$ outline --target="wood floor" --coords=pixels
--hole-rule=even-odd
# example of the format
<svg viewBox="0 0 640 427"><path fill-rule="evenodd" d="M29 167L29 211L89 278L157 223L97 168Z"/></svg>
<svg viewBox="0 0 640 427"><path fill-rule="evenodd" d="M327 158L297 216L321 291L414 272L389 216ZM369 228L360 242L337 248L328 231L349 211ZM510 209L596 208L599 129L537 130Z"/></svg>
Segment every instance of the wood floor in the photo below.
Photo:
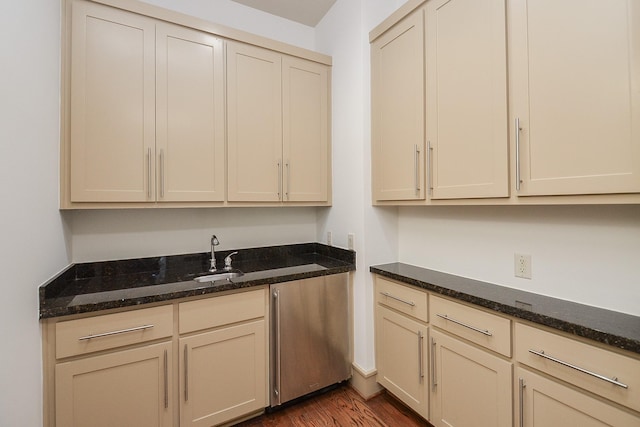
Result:
<svg viewBox="0 0 640 427"><path fill-rule="evenodd" d="M346 426L409 427L416 426L427 427L431 425L408 409L389 394L383 393L367 401L362 398L348 385L344 385L318 396L313 397L286 408L276 410L272 412L236 425L246 427L296 426Z"/></svg>

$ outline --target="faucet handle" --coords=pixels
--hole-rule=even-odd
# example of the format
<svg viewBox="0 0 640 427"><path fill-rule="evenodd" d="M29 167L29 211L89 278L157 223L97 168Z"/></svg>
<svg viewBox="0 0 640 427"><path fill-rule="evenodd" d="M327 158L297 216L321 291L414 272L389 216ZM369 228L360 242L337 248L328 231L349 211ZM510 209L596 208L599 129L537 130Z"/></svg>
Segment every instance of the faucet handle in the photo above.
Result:
<svg viewBox="0 0 640 427"><path fill-rule="evenodd" d="M225 265L225 270L231 270L232 268L232 256L238 254L238 251L236 251L231 253L224 259Z"/></svg>

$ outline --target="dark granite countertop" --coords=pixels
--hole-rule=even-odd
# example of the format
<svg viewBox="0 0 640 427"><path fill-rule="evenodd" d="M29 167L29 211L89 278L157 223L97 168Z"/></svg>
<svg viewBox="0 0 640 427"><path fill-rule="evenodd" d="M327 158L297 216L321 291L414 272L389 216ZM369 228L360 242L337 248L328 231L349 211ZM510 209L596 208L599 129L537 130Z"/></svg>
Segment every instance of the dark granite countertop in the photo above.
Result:
<svg viewBox="0 0 640 427"><path fill-rule="evenodd" d="M187 297L326 275L341 273L355 270L356 257L353 251L328 246L318 243L299 244L258 248L240 249L238 254L233 257L233 268L246 273L240 277L222 281L199 283L192 279L208 273L210 253L202 253L87 263L72 264L39 288L40 311L38 316L42 319L171 300ZM217 266L224 266L223 260L232 250L216 252Z"/></svg>
<svg viewBox="0 0 640 427"><path fill-rule="evenodd" d="M371 266L370 271L379 275L427 290L434 293L444 295L535 323L636 353L640 353L640 317L527 292L410 265L401 263L393 263L383 265Z"/></svg>

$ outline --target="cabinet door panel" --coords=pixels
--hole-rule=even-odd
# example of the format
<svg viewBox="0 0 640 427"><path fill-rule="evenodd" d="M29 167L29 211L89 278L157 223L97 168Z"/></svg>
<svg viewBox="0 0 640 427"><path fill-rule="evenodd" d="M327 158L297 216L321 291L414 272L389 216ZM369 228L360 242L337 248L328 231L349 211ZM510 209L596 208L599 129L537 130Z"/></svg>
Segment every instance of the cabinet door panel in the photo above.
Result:
<svg viewBox="0 0 640 427"><path fill-rule="evenodd" d="M163 23L157 23L157 121L158 201L223 201L225 188L224 129L224 115L223 44L222 40L201 32Z"/></svg>
<svg viewBox="0 0 640 427"><path fill-rule="evenodd" d="M377 381L416 412L426 418L428 417L428 395L426 371L427 367L427 354L426 349L427 327L391 310L378 306L376 315L377 377Z"/></svg>
<svg viewBox="0 0 640 427"><path fill-rule="evenodd" d="M172 377L169 373L172 365L171 343L165 343L57 364L55 370L56 398L56 425L67 427L102 427L125 426L147 427L172 426L171 386Z"/></svg>
<svg viewBox="0 0 640 427"><path fill-rule="evenodd" d="M435 377L433 381L431 399L431 421L436 426L466 427L465 426L507 427L512 425L512 400L511 396L512 370L511 363L432 329L431 334L435 349Z"/></svg>
<svg viewBox="0 0 640 427"><path fill-rule="evenodd" d="M284 200L293 202L310 201L328 201L328 159L329 155L328 88L328 67L323 65L290 57L283 57L283 118Z"/></svg>
<svg viewBox="0 0 640 427"><path fill-rule="evenodd" d="M433 186L432 199L508 197L508 154L506 48L505 0L438 0L427 3L426 43L427 48L427 138L432 148L429 176Z"/></svg>
<svg viewBox="0 0 640 427"><path fill-rule="evenodd" d="M155 196L153 187L155 144L155 30L154 21L137 15L87 2L74 2L72 6L71 81L71 127L70 158L71 202L121 201L126 202L154 200Z"/></svg>
<svg viewBox="0 0 640 427"><path fill-rule="evenodd" d="M586 3L580 0L555 1L551 0L531 1L513 0L510 18L512 91L514 103L514 118L520 118L522 185L519 195L543 195L640 192L640 49L640 5L634 0L597 0Z"/></svg>
<svg viewBox="0 0 640 427"><path fill-rule="evenodd" d="M229 42L227 46L227 104L228 134L228 201L280 201L282 188L282 128L281 55L265 49Z"/></svg>
<svg viewBox="0 0 640 427"><path fill-rule="evenodd" d="M523 409L522 427L545 427L557 425L583 427L635 427L640 426L640 418L620 410L570 388L518 367L517 373L516 390L520 387L520 380L522 380L522 401L518 402L517 407ZM519 411L516 416L520 417Z"/></svg>
<svg viewBox="0 0 640 427"><path fill-rule="evenodd" d="M265 321L261 320L180 339L180 371L183 376L180 386L181 406L181 425L206 427L219 424L267 407L266 396L266 344Z"/></svg>
<svg viewBox="0 0 640 427"><path fill-rule="evenodd" d="M424 181L424 11L420 8L372 43L371 47L372 109L372 169L373 197L376 201L395 200L421 200L425 199Z"/></svg>

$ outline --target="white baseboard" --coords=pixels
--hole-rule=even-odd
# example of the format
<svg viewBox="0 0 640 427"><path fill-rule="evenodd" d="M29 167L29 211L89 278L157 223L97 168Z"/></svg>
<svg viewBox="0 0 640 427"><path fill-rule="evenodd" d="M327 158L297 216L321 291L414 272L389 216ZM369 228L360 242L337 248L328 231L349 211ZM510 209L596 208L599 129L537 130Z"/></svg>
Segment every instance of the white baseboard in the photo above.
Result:
<svg viewBox="0 0 640 427"><path fill-rule="evenodd" d="M376 381L377 370L365 371L356 364L352 364L353 372L350 382L351 385L363 398L368 399L380 393L383 389Z"/></svg>

